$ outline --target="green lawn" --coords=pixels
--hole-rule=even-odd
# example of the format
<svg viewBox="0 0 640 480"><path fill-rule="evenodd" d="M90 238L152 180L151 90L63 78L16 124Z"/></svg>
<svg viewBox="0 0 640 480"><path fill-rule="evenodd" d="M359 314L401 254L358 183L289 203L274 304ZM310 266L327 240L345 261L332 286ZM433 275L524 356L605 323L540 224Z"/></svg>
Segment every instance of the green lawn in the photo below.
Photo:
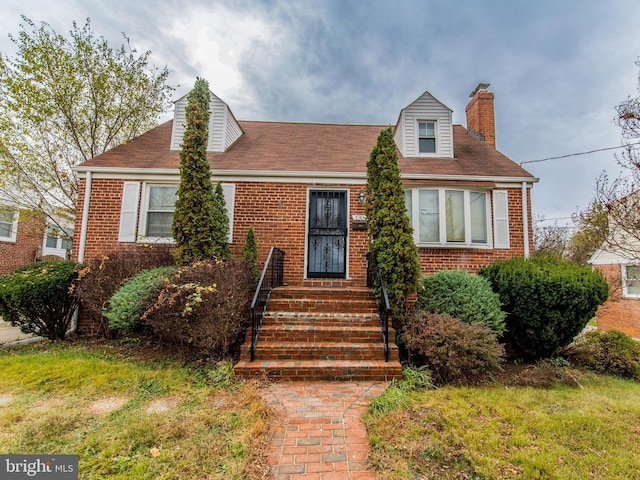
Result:
<svg viewBox="0 0 640 480"><path fill-rule="evenodd" d="M446 388L407 395L398 407L387 412L371 409L366 419L372 446L370 460L377 470L379 479L477 479L640 479L640 383L602 376L573 372L582 387L561 385L548 389L516 387ZM394 397L378 399L377 406L392 405Z"/></svg>
<svg viewBox="0 0 640 480"><path fill-rule="evenodd" d="M179 360L133 360L108 346L78 343L31 345L0 353L0 453L77 453L80 458L80 479L262 479L268 470L265 460L271 417L252 383L234 383L228 364L217 368L190 366ZM640 479L640 383L603 376L571 371L571 386L561 384L549 389L490 386L471 388L449 387L409 394L392 388L374 404L366 418L372 449L369 460L381 479ZM153 412L160 404L166 411Z"/></svg>
<svg viewBox="0 0 640 480"><path fill-rule="evenodd" d="M61 345L44 344L0 352L0 453L79 454L79 477L83 479L242 479L261 478L267 469L264 456L268 440L269 414L252 384L235 384L230 381L231 370L228 365L210 369L190 367L179 361L139 361L128 359L107 349L80 344Z"/></svg>

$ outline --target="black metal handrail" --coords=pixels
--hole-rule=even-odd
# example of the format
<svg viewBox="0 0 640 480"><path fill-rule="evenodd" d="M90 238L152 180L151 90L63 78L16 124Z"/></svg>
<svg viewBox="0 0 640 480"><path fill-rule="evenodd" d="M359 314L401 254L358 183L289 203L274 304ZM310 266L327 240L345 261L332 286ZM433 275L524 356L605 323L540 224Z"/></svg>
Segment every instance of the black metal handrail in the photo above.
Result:
<svg viewBox="0 0 640 480"><path fill-rule="evenodd" d="M370 252L366 254L367 264L367 287L374 289L376 296L384 345L385 361L389 362L389 320L391 309L385 282L378 267L376 259L374 254Z"/></svg>
<svg viewBox="0 0 640 480"><path fill-rule="evenodd" d="M269 254L258 283L250 309L251 323L252 332L251 337L250 362L254 360L255 348L269 297L273 288L284 285L284 260L285 252L275 247L271 247Z"/></svg>

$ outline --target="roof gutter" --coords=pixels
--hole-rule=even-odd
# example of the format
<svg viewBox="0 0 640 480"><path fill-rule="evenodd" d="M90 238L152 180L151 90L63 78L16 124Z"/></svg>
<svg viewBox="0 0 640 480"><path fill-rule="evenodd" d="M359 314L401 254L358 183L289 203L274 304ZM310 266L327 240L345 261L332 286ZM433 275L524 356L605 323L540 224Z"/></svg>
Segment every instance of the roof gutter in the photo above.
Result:
<svg viewBox="0 0 640 480"><path fill-rule="evenodd" d="M337 172L305 171L269 171L247 170L214 170L213 173L216 178L234 177L268 179L272 178L279 179L288 179L292 178L303 179L333 179L366 180L366 172ZM401 178L409 180L437 180L468 181L480 181L502 183L536 183L540 180L536 177L518 176L491 176L457 175L420 174L402 173ZM136 175L136 178L157 175L179 175L179 169L127 168L95 167L86 167L78 166L73 169L81 175L92 173L96 176L108 178L110 176L115 177L123 175Z"/></svg>

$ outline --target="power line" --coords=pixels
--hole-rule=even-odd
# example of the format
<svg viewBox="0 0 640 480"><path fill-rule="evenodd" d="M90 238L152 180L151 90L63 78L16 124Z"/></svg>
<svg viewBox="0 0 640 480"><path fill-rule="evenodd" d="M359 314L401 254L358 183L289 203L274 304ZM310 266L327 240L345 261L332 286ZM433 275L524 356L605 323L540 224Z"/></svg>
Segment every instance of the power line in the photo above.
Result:
<svg viewBox="0 0 640 480"><path fill-rule="evenodd" d="M640 141L635 143L633 143L619 146L602 148L588 151L575 153L559 156L557 156L540 159L525 161L519 163L520 166L530 163L537 163L552 160L584 155L594 153L611 150L622 148L626 148L630 146L640 145Z"/></svg>

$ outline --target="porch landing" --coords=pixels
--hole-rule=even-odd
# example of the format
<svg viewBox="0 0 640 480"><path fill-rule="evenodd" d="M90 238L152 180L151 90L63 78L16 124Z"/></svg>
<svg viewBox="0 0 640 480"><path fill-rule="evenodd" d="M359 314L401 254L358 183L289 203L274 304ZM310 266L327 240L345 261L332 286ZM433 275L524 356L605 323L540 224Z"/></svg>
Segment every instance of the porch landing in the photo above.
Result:
<svg viewBox="0 0 640 480"><path fill-rule="evenodd" d="M343 287L289 286L274 288L269 301L256 347L254 361L250 361L251 332L249 328L242 350L241 360L235 367L235 374L241 377L265 377L275 380L306 381L388 381L403 376L395 340L395 332L390 327L389 362L384 360L384 347L375 298L367 287Z"/></svg>

